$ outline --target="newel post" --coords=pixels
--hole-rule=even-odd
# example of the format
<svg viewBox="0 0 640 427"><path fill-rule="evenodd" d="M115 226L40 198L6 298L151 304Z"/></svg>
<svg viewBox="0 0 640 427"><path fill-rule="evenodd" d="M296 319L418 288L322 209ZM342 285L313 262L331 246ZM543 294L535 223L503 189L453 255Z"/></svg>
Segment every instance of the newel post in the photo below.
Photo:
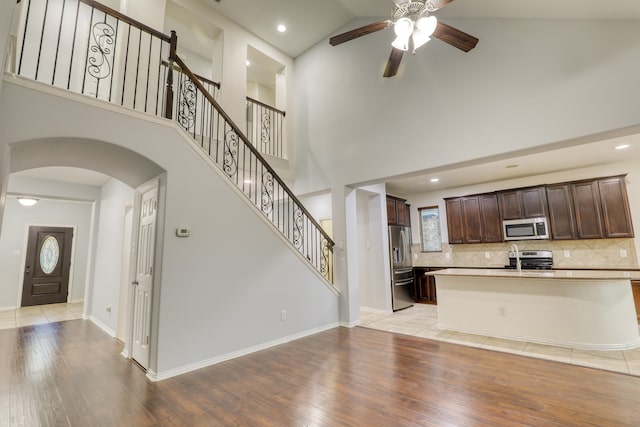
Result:
<svg viewBox="0 0 640 427"><path fill-rule="evenodd" d="M168 119L172 119L173 100L174 93L173 92L173 65L176 57L177 43L177 33L173 30L171 31L170 42L169 65L168 69L166 86L165 109L165 117Z"/></svg>

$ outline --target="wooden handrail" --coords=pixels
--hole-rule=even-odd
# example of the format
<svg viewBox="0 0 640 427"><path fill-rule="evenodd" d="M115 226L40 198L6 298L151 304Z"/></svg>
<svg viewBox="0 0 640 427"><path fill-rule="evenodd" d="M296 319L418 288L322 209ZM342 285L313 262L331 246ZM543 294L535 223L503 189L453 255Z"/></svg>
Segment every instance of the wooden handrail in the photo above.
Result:
<svg viewBox="0 0 640 427"><path fill-rule="evenodd" d="M127 16L96 1L92 0L78 0L81 2L86 4L114 17L131 25L147 32L167 42L170 42L170 36L164 34L142 23Z"/></svg>
<svg viewBox="0 0 640 427"><path fill-rule="evenodd" d="M220 89L221 85L221 83L220 82L216 82L197 74L193 73L193 75L197 77L199 80L203 81L208 84L210 84L214 86L218 89ZM169 67L170 66L169 62L168 62L164 60L161 62L163 66ZM174 64L173 66L173 70L176 71L181 71L180 67Z"/></svg>
<svg viewBox="0 0 640 427"><path fill-rule="evenodd" d="M255 99L251 98L247 96L246 98L247 100L260 106L271 110L278 113L282 114L283 117L286 116L286 112L282 110L280 110Z"/></svg>
<svg viewBox="0 0 640 427"><path fill-rule="evenodd" d="M173 53L171 59L181 67L183 73L187 75L198 88L216 110L229 125L236 134L256 157L284 190L288 195L298 206L303 213L308 217L311 222L319 231L327 241L328 246L333 247L335 244L331 238L309 212L277 174L275 171L247 138L239 128L221 107L196 76L179 57L176 53Z"/></svg>

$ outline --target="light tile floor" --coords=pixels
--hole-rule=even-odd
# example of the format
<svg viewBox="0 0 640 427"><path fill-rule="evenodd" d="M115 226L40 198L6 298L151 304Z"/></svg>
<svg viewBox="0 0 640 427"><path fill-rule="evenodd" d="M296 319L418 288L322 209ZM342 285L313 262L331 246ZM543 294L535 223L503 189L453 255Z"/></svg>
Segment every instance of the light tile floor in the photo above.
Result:
<svg viewBox="0 0 640 427"><path fill-rule="evenodd" d="M7 310L0 311L0 329L6 329L60 321L82 319L83 303L79 303L71 303L51 304Z"/></svg>
<svg viewBox="0 0 640 427"><path fill-rule="evenodd" d="M520 341L442 330L437 329L437 305L417 304L412 307L390 314L383 313L362 309L360 326L364 327L443 341L497 351L550 360L640 376L640 349L604 351L588 350L552 346Z"/></svg>

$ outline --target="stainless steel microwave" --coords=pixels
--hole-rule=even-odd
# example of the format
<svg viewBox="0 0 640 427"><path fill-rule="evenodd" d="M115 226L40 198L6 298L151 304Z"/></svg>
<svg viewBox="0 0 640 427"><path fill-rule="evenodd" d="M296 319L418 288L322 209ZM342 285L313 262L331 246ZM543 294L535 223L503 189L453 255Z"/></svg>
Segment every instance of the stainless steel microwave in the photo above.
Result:
<svg viewBox="0 0 640 427"><path fill-rule="evenodd" d="M504 239L508 241L513 240L524 240L549 239L549 231L546 217L539 217L533 218L507 220L503 220L503 227Z"/></svg>

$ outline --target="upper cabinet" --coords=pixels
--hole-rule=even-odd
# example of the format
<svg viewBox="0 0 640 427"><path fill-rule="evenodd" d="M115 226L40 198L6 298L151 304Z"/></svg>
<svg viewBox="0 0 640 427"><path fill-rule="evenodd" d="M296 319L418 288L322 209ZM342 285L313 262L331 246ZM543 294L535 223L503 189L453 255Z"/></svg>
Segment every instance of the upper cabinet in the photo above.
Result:
<svg viewBox="0 0 640 427"><path fill-rule="evenodd" d="M634 235L624 175L605 178L573 182L547 186L547 194L551 229L553 239L583 239L633 237Z"/></svg>
<svg viewBox="0 0 640 427"><path fill-rule="evenodd" d="M491 193L474 196L462 197L446 199L446 211L448 228L449 244L464 243L479 243L498 242L503 241L497 199L496 195Z"/></svg>
<svg viewBox="0 0 640 427"><path fill-rule="evenodd" d="M559 184L555 185L550 185L546 188L549 214L549 223L551 231L551 235L553 239L564 240L576 239L578 235L577 233L576 218L573 205L572 188L572 184Z"/></svg>
<svg viewBox="0 0 640 427"><path fill-rule="evenodd" d="M547 213L547 203L545 186L535 187L520 189L502 191L498 192L500 211L502 219L515 219L528 218L545 217Z"/></svg>
<svg viewBox="0 0 640 427"><path fill-rule="evenodd" d="M389 225L398 225L411 226L410 221L410 205L406 203L406 200L392 196L387 196L386 200L387 208L387 217Z"/></svg>
<svg viewBox="0 0 640 427"><path fill-rule="evenodd" d="M624 176L609 177L502 191L491 193L446 199L447 219L449 234L449 243L482 243L503 241L502 230L502 219L548 217L552 239L562 240L629 237L634 237L632 222Z"/></svg>
<svg viewBox="0 0 640 427"><path fill-rule="evenodd" d="M578 238L583 239L591 239L604 237L601 209L599 198L599 194L597 181L586 181L572 184L572 193L574 204Z"/></svg>

